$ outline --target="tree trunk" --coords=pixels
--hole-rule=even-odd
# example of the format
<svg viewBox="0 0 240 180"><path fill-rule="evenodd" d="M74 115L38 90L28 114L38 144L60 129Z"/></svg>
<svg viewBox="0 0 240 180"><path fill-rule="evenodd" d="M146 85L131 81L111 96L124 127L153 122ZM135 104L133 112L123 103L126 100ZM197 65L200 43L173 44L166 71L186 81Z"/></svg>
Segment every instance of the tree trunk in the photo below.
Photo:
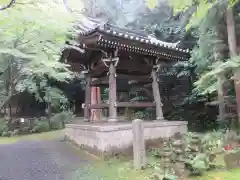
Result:
<svg viewBox="0 0 240 180"><path fill-rule="evenodd" d="M227 27L228 37L228 41L230 56L232 58L238 55L237 52L236 36L235 29L235 25L233 11L232 7L229 7L226 12L226 19ZM239 124L240 122L240 85L238 81L240 80L240 68L233 70L234 76L234 80L236 96L237 112L238 118Z"/></svg>
<svg viewBox="0 0 240 180"><path fill-rule="evenodd" d="M12 123L12 119L11 104L11 100L13 92L12 71L12 69L13 59L11 59L8 66L6 78L6 82L5 86L6 90L6 97L9 97L8 101L5 104L6 112L5 110L6 114L6 118L8 122L9 127L10 127Z"/></svg>
<svg viewBox="0 0 240 180"><path fill-rule="evenodd" d="M218 86L217 88L218 96L218 100L219 114L218 119L220 122L225 120L226 116L226 109L224 95L225 97L224 90L224 84L226 80L225 75L224 73L221 73L217 74L217 82ZM222 57L222 50L217 42L214 48L214 55L215 61L221 61ZM222 34L220 31L220 29L218 26L217 31L217 37L220 41L221 40L223 39Z"/></svg>
<svg viewBox="0 0 240 180"><path fill-rule="evenodd" d="M52 110L51 104L49 101L47 104L47 114L49 127L50 131L52 128L51 120Z"/></svg>
<svg viewBox="0 0 240 180"><path fill-rule="evenodd" d="M224 91L223 89L225 78L224 74L219 74L218 77L218 100L219 104L218 102L219 108L219 116L218 120L220 121L224 121L226 116L225 100L224 99Z"/></svg>

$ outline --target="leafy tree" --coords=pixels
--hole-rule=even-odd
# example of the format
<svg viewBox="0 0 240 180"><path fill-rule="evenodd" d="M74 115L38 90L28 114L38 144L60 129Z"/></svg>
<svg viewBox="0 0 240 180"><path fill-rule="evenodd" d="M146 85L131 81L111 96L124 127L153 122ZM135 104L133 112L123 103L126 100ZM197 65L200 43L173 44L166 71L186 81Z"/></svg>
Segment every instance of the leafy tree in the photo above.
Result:
<svg viewBox="0 0 240 180"><path fill-rule="evenodd" d="M192 0L185 0L181 1L175 0L168 0L169 4L173 7L174 7L174 12L176 13L188 10L190 8L195 7L195 11L192 15L188 25L187 27L198 26L203 19L205 18L208 13L213 7L226 4L226 2L231 6L232 6L238 2L238 0L220 0L206 1L196 0L198 1ZM149 8L154 8L158 5L159 1L157 0L146 0Z"/></svg>
<svg viewBox="0 0 240 180"><path fill-rule="evenodd" d="M0 12L1 25L0 36L0 54L1 74L0 81L2 86L0 87L1 95L1 108L8 104L10 106L9 100L15 95L23 91L27 91L35 95L38 100L46 102L55 107L68 102L63 92L49 84L49 79L60 82L67 82L72 79L73 75L66 64L60 62L61 49L65 48L65 43L69 36L75 36L77 30L73 28L80 15L79 13L70 13L63 4L62 1L47 1L43 0L32 3L16 4L10 8ZM80 51L82 49L76 48Z"/></svg>
<svg viewBox="0 0 240 180"><path fill-rule="evenodd" d="M195 59L194 64L197 70L201 69L202 73L199 73L199 80L195 83L197 90L205 94L206 93L218 91L218 96L220 115L224 109L224 105L225 101L223 91L226 75L230 75L231 78L231 71L234 75L235 90L236 92L237 110L240 122L240 106L238 88L237 82L239 78L239 66L236 42L235 23L234 16L237 10L236 11L235 5L239 2L236 0L231 0L197 1L190 0L184 1L169 0L169 4L171 4L174 8L174 12L180 12L188 10L190 8L195 7L195 10L190 19L186 29L193 28L193 27L197 29L199 40L198 44L192 52L192 60ZM225 44L229 51L227 54L223 51L224 48L219 47L219 44L224 44ZM154 7L157 5L157 1L151 1L149 0L148 3L150 7ZM221 38L219 31L224 26L227 30ZM207 43L201 43L201 40L207 40L216 39L212 41ZM227 20L225 25L224 20ZM195 60L198 59L198 62ZM218 41L222 41L221 43ZM227 40L223 39L226 38Z"/></svg>

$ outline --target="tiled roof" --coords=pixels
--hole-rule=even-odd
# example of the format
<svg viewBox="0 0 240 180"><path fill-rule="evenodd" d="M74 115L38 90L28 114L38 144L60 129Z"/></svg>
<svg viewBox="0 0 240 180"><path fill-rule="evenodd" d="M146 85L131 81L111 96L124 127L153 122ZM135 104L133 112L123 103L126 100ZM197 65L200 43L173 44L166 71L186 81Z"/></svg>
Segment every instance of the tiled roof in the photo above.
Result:
<svg viewBox="0 0 240 180"><path fill-rule="evenodd" d="M99 40L98 44L107 46L107 43L111 47L122 47L122 49L129 50L133 50L133 52L145 52L142 54L157 55L162 55L168 58L186 59L186 57L189 53L189 49L182 49L178 47L179 43L179 42L175 43L171 43L162 41L157 39L154 37L147 34L143 31L135 31L124 28L122 28L109 24L105 21L106 22L99 20L93 20L89 21L84 19L83 23L79 24L79 29L81 29L79 32L82 37L90 35L96 32L102 33L127 40L137 41L142 44L150 45L156 47L153 49L149 48L147 49L141 48L134 46L130 46L125 43L126 44L121 44L115 41L113 41L107 40L103 38L99 39ZM183 57L174 55L174 53L172 52L165 53L155 49L156 48L163 48L171 50L176 52L180 52L184 54Z"/></svg>
<svg viewBox="0 0 240 180"><path fill-rule="evenodd" d="M172 49L176 49L176 50L188 53L190 51L187 49L185 50L178 47L179 42L173 43L166 42L159 40L152 36L146 34L142 32L134 31L121 28L109 24L105 24L92 29L90 29L87 31L82 32L81 35L87 35L93 32L99 30L97 31L103 32L126 39L139 41L139 42L153 45L161 47L164 47Z"/></svg>

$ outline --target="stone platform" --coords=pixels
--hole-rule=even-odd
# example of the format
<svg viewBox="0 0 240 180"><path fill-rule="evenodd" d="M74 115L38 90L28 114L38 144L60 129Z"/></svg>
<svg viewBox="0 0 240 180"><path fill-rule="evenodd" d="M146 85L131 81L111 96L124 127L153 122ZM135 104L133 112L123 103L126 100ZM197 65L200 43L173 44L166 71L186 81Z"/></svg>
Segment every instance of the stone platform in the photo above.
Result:
<svg viewBox="0 0 240 180"><path fill-rule="evenodd" d="M112 123L106 122L96 123L82 122L77 124L67 124L65 130L65 136L70 140L80 147L96 155L111 154L117 154L124 151L128 149L132 152L131 148L132 148L133 135L132 134L132 122L124 122ZM144 136L146 141L151 140L161 139L168 138L178 132L182 134L187 132L187 122L183 121L145 121L144 124Z"/></svg>

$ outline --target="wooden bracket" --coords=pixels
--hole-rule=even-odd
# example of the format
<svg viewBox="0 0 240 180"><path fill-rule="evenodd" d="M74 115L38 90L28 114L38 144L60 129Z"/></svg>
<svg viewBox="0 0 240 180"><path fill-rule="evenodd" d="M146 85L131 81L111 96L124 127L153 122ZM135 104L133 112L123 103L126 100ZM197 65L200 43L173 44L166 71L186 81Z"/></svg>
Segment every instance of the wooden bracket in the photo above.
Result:
<svg viewBox="0 0 240 180"><path fill-rule="evenodd" d="M113 59L112 57L112 62L116 62L114 64L115 68L118 64L119 62L119 57L114 57Z"/></svg>
<svg viewBox="0 0 240 180"><path fill-rule="evenodd" d="M157 70L155 71L158 72L160 68L159 56L155 61L155 65L153 65L153 68Z"/></svg>
<svg viewBox="0 0 240 180"><path fill-rule="evenodd" d="M116 50L115 50L113 54L108 56L105 56L105 58L102 58L102 60L105 66L108 67L110 66L110 63L114 63L114 67L116 67L118 65L119 61L119 57L117 57L118 53L118 49Z"/></svg>
<svg viewBox="0 0 240 180"><path fill-rule="evenodd" d="M119 61L119 57L110 58L112 57L108 58L110 59L106 58L103 58L102 60L105 66L108 67L110 66L110 63L114 63L114 67L116 67L118 65Z"/></svg>
<svg viewBox="0 0 240 180"><path fill-rule="evenodd" d="M154 65L153 68L154 70L155 68L156 72L158 72L160 68L160 64L156 64L158 65Z"/></svg>
<svg viewBox="0 0 240 180"><path fill-rule="evenodd" d="M103 58L102 61L106 67L109 67L110 65L109 66L107 62L111 61L110 60L106 58Z"/></svg>
<svg viewBox="0 0 240 180"><path fill-rule="evenodd" d="M158 63L159 65L159 57L157 57L155 61L156 66Z"/></svg>
<svg viewBox="0 0 240 180"><path fill-rule="evenodd" d="M80 73L85 74L89 73L89 68L85 65L80 64L80 65L84 70Z"/></svg>

